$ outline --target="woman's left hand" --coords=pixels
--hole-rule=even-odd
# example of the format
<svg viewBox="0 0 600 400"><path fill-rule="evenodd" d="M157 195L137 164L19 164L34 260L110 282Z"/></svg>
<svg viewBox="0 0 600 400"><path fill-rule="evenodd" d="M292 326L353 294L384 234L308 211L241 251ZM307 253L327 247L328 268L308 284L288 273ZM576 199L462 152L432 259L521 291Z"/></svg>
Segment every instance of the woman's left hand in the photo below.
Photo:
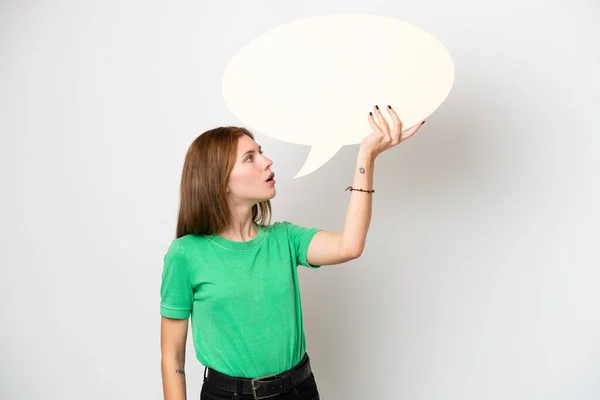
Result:
<svg viewBox="0 0 600 400"><path fill-rule="evenodd" d="M378 107L374 107L374 111L379 123L375 122L373 114L371 112L368 118L370 123L373 128L374 132L364 138L361 143L360 150L370 155L374 158L383 152L397 145L411 136L424 124L424 120L414 126L405 132L402 132L402 123L395 111L388 106L387 110L394 122L393 127L390 129L386 120Z"/></svg>

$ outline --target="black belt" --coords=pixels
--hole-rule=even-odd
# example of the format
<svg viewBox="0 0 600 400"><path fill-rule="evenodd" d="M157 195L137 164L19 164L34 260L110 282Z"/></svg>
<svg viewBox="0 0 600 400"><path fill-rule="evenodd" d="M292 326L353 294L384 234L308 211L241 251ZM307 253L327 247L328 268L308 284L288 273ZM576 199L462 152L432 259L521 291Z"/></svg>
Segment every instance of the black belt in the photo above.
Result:
<svg viewBox="0 0 600 400"><path fill-rule="evenodd" d="M208 375L205 374L204 382L221 389L239 394L252 394L255 399L263 399L290 392L301 383L311 376L310 359L306 353L299 364L291 369L278 374L270 375L252 379L246 378L237 378L226 375L207 367ZM239 393L238 386L241 382L242 393Z"/></svg>

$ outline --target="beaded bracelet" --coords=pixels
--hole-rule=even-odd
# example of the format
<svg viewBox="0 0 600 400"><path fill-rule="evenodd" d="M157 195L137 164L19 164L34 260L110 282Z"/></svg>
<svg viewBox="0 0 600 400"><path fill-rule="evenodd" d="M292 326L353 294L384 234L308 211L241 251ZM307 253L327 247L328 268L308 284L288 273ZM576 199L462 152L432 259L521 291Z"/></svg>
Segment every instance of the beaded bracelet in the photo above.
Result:
<svg viewBox="0 0 600 400"><path fill-rule="evenodd" d="M374 190L370 190L372 191L360 189L356 188L354 188L351 186L344 190L347 191L347 190L354 191L360 191L364 192L373 193L376 191Z"/></svg>

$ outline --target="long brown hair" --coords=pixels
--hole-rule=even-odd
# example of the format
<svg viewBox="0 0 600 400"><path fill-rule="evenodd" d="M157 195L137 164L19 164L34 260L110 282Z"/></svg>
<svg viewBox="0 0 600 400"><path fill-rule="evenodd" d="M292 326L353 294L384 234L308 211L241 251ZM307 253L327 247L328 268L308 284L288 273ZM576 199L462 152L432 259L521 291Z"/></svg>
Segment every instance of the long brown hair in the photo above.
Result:
<svg viewBox="0 0 600 400"><path fill-rule="evenodd" d="M254 135L244 127L226 126L206 131L197 137L189 147L184 163L181 180L180 193L180 204L176 232L176 238L191 234L197 235L216 234L226 229L231 222L232 214L227 200L226 189L227 180L233 168L237 154L238 139L245 134L254 140ZM264 222L268 218L267 227L270 223L271 213L271 206L270 199L256 204L252 207L252 220L259 225L265 226Z"/></svg>

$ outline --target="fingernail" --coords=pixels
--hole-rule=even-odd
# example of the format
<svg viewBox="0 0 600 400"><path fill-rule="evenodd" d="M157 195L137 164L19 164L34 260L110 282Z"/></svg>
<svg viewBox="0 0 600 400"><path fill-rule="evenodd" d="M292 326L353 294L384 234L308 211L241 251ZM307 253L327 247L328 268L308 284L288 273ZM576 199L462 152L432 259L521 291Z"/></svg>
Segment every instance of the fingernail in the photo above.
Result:
<svg viewBox="0 0 600 400"><path fill-rule="evenodd" d="M378 111L379 109L378 105L377 104L376 106L375 106Z"/></svg>
<svg viewBox="0 0 600 400"><path fill-rule="evenodd" d="M423 121L422 125L426 122L424 121Z"/></svg>
<svg viewBox="0 0 600 400"><path fill-rule="evenodd" d="M370 113L368 114L372 116L372 112L368 112Z"/></svg>
<svg viewBox="0 0 600 400"><path fill-rule="evenodd" d="M390 109L392 109L392 107L390 105L386 106Z"/></svg>

